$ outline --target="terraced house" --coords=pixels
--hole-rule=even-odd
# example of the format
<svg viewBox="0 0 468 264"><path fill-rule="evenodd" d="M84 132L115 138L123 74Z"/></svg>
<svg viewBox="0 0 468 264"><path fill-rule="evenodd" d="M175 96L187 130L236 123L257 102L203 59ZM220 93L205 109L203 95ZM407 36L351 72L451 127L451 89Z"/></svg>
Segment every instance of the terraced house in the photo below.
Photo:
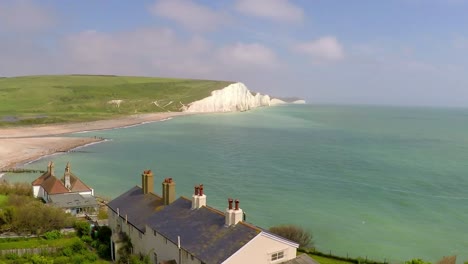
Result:
<svg viewBox="0 0 468 264"><path fill-rule="evenodd" d="M98 203L94 196L94 190L87 185L71 172L71 167L69 163L67 163L63 177L59 179L55 175L53 162L49 162L46 172L32 182L33 195L37 198L42 198L46 203L63 209L70 214L78 216L86 214L91 215L95 214L98 210Z"/></svg>
<svg viewBox="0 0 468 264"><path fill-rule="evenodd" d="M207 199L203 185L196 186L192 198L180 197L176 199L175 188L175 182L170 178L166 178L162 183L162 195L154 194L154 179L152 171L145 171L142 175L142 186L136 186L108 203L109 211L109 227L113 230L112 241L112 260L119 260L119 250L123 245L123 237L127 236L131 241L133 248L133 253L150 256L152 263L188 263L192 264L229 263L314 263L307 255L296 258L297 243L290 241L244 221L244 215L238 200L228 199L227 208L222 212L207 205Z"/></svg>

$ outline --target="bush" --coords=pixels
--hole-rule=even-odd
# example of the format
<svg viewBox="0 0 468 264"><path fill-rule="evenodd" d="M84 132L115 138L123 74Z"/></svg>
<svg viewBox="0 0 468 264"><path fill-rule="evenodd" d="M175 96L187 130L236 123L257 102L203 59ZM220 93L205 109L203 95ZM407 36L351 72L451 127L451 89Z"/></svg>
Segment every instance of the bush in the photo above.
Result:
<svg viewBox="0 0 468 264"><path fill-rule="evenodd" d="M53 240L58 239L62 237L62 235L59 230L55 230L47 232L44 235L45 239L48 240Z"/></svg>
<svg viewBox="0 0 468 264"><path fill-rule="evenodd" d="M305 230L301 227L293 225L281 225L279 226L275 226L270 228L269 231L277 235L278 235L295 242L298 243L300 248L306 248L311 247L313 246L312 235L309 231Z"/></svg>
<svg viewBox="0 0 468 264"><path fill-rule="evenodd" d="M429 262L425 262L424 260L417 258L419 259L413 259L405 262L405 264L432 264Z"/></svg>
<svg viewBox="0 0 468 264"><path fill-rule="evenodd" d="M74 251L72 252L79 253L85 249L86 249L86 247L83 241L79 240L75 240L71 246L71 249Z"/></svg>
<svg viewBox="0 0 468 264"><path fill-rule="evenodd" d="M84 235L89 235L90 233L90 224L86 221L76 221L74 224L74 226L77 236L81 238Z"/></svg>
<svg viewBox="0 0 468 264"><path fill-rule="evenodd" d="M111 253L110 246L106 244L99 244L97 250L99 257L103 258L104 259L110 259L111 257Z"/></svg>
<svg viewBox="0 0 468 264"><path fill-rule="evenodd" d="M66 247L62 249L60 253L61 254L64 256L69 257L73 255L74 253L71 247Z"/></svg>
<svg viewBox="0 0 468 264"><path fill-rule="evenodd" d="M98 240L102 243L106 244L110 244L110 238L112 234L112 230L107 226L103 226L99 228L98 233Z"/></svg>
<svg viewBox="0 0 468 264"><path fill-rule="evenodd" d="M54 264L69 264L70 262L70 258L66 256L56 256L58 257L54 257Z"/></svg>
<svg viewBox="0 0 468 264"><path fill-rule="evenodd" d="M84 243L88 243L89 244L94 241L93 240L89 235L83 235L81 238L81 239Z"/></svg>

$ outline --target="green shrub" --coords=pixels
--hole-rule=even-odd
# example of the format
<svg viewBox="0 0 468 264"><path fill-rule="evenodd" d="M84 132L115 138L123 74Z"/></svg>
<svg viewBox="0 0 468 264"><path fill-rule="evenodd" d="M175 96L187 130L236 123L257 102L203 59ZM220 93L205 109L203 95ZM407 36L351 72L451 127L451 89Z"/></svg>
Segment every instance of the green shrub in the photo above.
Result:
<svg viewBox="0 0 468 264"><path fill-rule="evenodd" d="M62 255L68 257L72 256L74 253L72 248L70 247L66 247L62 249L60 253Z"/></svg>
<svg viewBox="0 0 468 264"><path fill-rule="evenodd" d="M71 262L69 263L80 264L86 263L85 258L83 255L80 255L76 254L71 257Z"/></svg>
<svg viewBox="0 0 468 264"><path fill-rule="evenodd" d="M90 233L90 224L86 221L76 221L74 224L74 226L77 236L81 238L84 235L89 235Z"/></svg>
<svg viewBox="0 0 468 264"><path fill-rule="evenodd" d="M103 258L104 259L110 259L111 255L110 246L106 244L99 244L98 248L97 249L99 257Z"/></svg>
<svg viewBox="0 0 468 264"><path fill-rule="evenodd" d="M100 242L106 244L110 244L110 238L112 234L112 230L107 226L103 226L98 229L98 238Z"/></svg>
<svg viewBox="0 0 468 264"><path fill-rule="evenodd" d="M91 244L90 243L94 240L88 235L83 235L81 238L81 240L85 243Z"/></svg>
<svg viewBox="0 0 468 264"><path fill-rule="evenodd" d="M4 257L5 259L12 260L18 260L16 259L20 258L17 254L13 253L7 253L9 254L5 254Z"/></svg>
<svg viewBox="0 0 468 264"><path fill-rule="evenodd" d="M279 226L275 226L270 228L269 231L273 233L278 235L295 242L298 243L300 248L306 248L311 247L313 246L312 235L309 231L305 230L301 227L293 225L281 225Z"/></svg>
<svg viewBox="0 0 468 264"><path fill-rule="evenodd" d="M79 240L75 240L71 246L71 249L74 251L72 252L79 253L85 249L86 249L86 247L83 241Z"/></svg>
<svg viewBox="0 0 468 264"><path fill-rule="evenodd" d="M405 264L432 264L429 262L425 262L424 260L417 258L419 259L413 259L405 262Z"/></svg>
<svg viewBox="0 0 468 264"><path fill-rule="evenodd" d="M70 258L66 256L56 256L58 257L54 257L54 264L69 264L70 262Z"/></svg>
<svg viewBox="0 0 468 264"><path fill-rule="evenodd" d="M44 233L44 236L46 240L53 240L58 239L62 237L62 235L59 230L55 230L51 231Z"/></svg>
<svg viewBox="0 0 468 264"><path fill-rule="evenodd" d="M53 259L50 259L44 256L38 255L33 255L31 258L32 263L35 264L54 264L54 263Z"/></svg>

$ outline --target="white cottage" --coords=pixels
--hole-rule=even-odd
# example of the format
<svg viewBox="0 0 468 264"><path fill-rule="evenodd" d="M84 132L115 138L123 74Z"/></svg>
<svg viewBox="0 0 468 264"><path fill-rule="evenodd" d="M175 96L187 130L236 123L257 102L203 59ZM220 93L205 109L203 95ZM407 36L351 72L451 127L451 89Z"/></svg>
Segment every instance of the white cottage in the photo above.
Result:
<svg viewBox="0 0 468 264"><path fill-rule="evenodd" d="M222 212L207 205L207 197L204 193L203 185L197 186L191 199L185 197L175 198L175 182L170 178L166 178L162 184L162 196L153 193L153 175L151 171L145 171L142 176L142 187L136 186L108 203L109 211L109 227L113 230L112 243L112 260L119 260L118 250L122 245L122 234L125 233L130 238L133 248L133 253L150 256L152 263L206 264L213 263L239 264L244 263L293 263L297 260L305 264L315 262L307 256L296 257L296 251L298 244L253 225L244 221L244 215L238 200L229 199L227 209Z"/></svg>
<svg viewBox="0 0 468 264"><path fill-rule="evenodd" d="M55 176L54 169L54 163L50 161L46 172L32 182L33 195L37 198L42 198L47 203L57 207L63 208L65 211L74 215L86 212L90 213L94 213L98 207L98 204L94 196L94 190L81 181L76 175L71 172L71 168L69 163L67 163L63 177L59 179Z"/></svg>

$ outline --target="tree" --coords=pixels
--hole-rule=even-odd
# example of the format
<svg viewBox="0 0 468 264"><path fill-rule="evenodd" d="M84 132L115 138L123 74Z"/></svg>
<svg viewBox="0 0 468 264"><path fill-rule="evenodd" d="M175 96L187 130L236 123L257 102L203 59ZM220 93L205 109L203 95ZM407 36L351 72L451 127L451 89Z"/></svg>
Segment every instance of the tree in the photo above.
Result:
<svg viewBox="0 0 468 264"><path fill-rule="evenodd" d="M295 242L298 243L300 248L304 248L311 247L313 246L312 235L309 231L305 230L301 227L294 225L280 225L278 226L274 226L269 229L269 231L273 233L278 235Z"/></svg>
<svg viewBox="0 0 468 264"><path fill-rule="evenodd" d="M86 221L76 221L74 225L74 226L77 236L81 238L84 235L89 235L91 230L90 228L90 224Z"/></svg>
<svg viewBox="0 0 468 264"><path fill-rule="evenodd" d="M413 260L406 261L405 264L432 264L429 262L427 262L421 259L411 259Z"/></svg>

